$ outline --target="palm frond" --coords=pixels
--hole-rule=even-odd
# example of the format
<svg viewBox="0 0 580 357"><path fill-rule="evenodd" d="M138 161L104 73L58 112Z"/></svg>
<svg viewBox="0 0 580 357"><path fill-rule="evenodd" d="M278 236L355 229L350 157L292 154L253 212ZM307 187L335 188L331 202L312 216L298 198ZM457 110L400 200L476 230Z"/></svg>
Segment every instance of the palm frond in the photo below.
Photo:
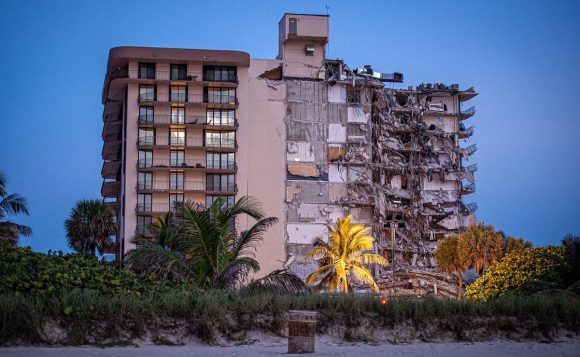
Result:
<svg viewBox="0 0 580 357"><path fill-rule="evenodd" d="M287 294L302 294L310 292L310 290L303 280L291 272L285 269L280 269L272 271L272 272L264 277L252 282L245 287L243 291L254 293L261 293L265 292Z"/></svg>
<svg viewBox="0 0 580 357"><path fill-rule="evenodd" d="M380 265L385 266L389 264L387 259L382 256L372 253L360 253L362 254L355 255L351 257L350 261L351 263L366 264L376 264Z"/></svg>
<svg viewBox="0 0 580 357"><path fill-rule="evenodd" d="M12 194L4 196L0 202L0 210L3 216L20 214L29 215L29 212L27 206L27 200L19 194Z"/></svg>
<svg viewBox="0 0 580 357"><path fill-rule="evenodd" d="M278 219L274 217L269 217L260 220L247 230L242 232L237 240L235 240L232 253L236 256L253 256L257 248L257 244L263 240L263 235L270 227L278 222Z"/></svg>
<svg viewBox="0 0 580 357"><path fill-rule="evenodd" d="M377 292L379 291L378 286L377 286L371 273L365 268L360 266L354 265L351 267L351 271L355 278L361 282L369 286L373 289L373 291Z"/></svg>
<svg viewBox="0 0 580 357"><path fill-rule="evenodd" d="M156 274L164 280L171 278L179 280L186 280L190 279L194 276L194 272L189 264L182 255L176 252L172 252L160 247L146 247L142 248L138 248L129 252L125 258L126 266L135 272L145 275Z"/></svg>
<svg viewBox="0 0 580 357"><path fill-rule="evenodd" d="M250 272L258 272L260 268L259 264L255 259L248 257L241 257L234 260L221 270L217 276L212 278L211 285L214 288L231 289L242 286Z"/></svg>

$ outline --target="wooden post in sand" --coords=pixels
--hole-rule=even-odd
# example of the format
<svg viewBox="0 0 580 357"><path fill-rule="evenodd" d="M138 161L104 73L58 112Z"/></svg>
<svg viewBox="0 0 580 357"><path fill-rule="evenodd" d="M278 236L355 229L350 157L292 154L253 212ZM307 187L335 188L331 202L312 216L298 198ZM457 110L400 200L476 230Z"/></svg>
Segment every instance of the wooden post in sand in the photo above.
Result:
<svg viewBox="0 0 580 357"><path fill-rule="evenodd" d="M311 311L289 310L288 315L289 330L288 339L288 353L313 353L315 349L315 338L316 326L317 312Z"/></svg>

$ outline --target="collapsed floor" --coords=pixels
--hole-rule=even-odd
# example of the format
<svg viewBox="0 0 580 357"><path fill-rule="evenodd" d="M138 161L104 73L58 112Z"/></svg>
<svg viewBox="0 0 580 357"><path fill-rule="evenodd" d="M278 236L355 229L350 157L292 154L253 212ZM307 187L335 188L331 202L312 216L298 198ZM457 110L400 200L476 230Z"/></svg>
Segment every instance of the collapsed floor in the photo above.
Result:
<svg viewBox="0 0 580 357"><path fill-rule="evenodd" d="M351 213L355 221L371 225L376 239L376 252L386 257L390 263L388 267L375 268L374 272L381 290L395 294L438 295L452 296L456 294L456 278L437 271L434 258L437 241L450 234L458 233L475 221L476 203L464 204L461 198L475 191L474 174L478 166L464 164L476 150L476 146L460 147L460 140L467 140L473 133L473 127L465 128L463 122L475 113L474 107L461 111L461 104L477 95L472 88L460 92L458 85L428 84L406 89L388 89L384 82L402 82L402 73L387 74L375 72L369 67L352 71L340 60L328 60L324 78L309 80L276 78L282 71L266 72L264 78L272 84L286 86L285 115L287 155L286 216L287 267L304 278L317 267L316 261L304 258L313 245L313 237L328 239L326 224Z"/></svg>

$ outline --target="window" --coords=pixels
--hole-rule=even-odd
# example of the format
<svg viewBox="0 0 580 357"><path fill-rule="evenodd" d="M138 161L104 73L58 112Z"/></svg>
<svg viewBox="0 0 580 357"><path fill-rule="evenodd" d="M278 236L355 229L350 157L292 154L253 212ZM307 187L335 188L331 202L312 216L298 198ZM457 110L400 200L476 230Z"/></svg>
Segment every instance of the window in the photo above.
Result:
<svg viewBox="0 0 580 357"><path fill-rule="evenodd" d="M235 192L235 174L206 174L206 189L209 191L216 191Z"/></svg>
<svg viewBox="0 0 580 357"><path fill-rule="evenodd" d="M219 66L204 66L203 77L203 81L226 82L237 82L237 67Z"/></svg>
<svg viewBox="0 0 580 357"><path fill-rule="evenodd" d="M152 107L141 106L140 108L139 106L139 123L142 124L149 124L154 122L154 108Z"/></svg>
<svg viewBox="0 0 580 357"><path fill-rule="evenodd" d="M226 169L231 170L235 168L235 160L234 153L210 153L212 152L206 154L206 167L209 169Z"/></svg>
<svg viewBox="0 0 580 357"><path fill-rule="evenodd" d="M137 224L136 233L138 234L147 235L151 234L150 227L152 223L152 217L150 216L137 216Z"/></svg>
<svg viewBox="0 0 580 357"><path fill-rule="evenodd" d="M173 107L171 110L171 124L183 124L185 120L185 108L181 107Z"/></svg>
<svg viewBox="0 0 580 357"><path fill-rule="evenodd" d="M151 150L139 150L138 153L138 167L142 168L147 167L151 167L153 163L153 154Z"/></svg>
<svg viewBox="0 0 580 357"><path fill-rule="evenodd" d="M185 146L185 129L170 129L170 145L173 146Z"/></svg>
<svg viewBox="0 0 580 357"><path fill-rule="evenodd" d="M170 101L175 102L186 102L187 96L187 87L185 86L171 86L170 89Z"/></svg>
<svg viewBox="0 0 580 357"><path fill-rule="evenodd" d="M221 131L223 132L205 131L205 145L209 147L235 147L235 131Z"/></svg>
<svg viewBox="0 0 580 357"><path fill-rule="evenodd" d="M212 125L222 125L235 126L235 110L215 110L209 109L211 110L207 110L207 124Z"/></svg>
<svg viewBox="0 0 580 357"><path fill-rule="evenodd" d="M183 190L184 188L184 174L181 172L171 172L170 175L169 189L172 190Z"/></svg>
<svg viewBox="0 0 580 357"><path fill-rule="evenodd" d="M153 179L153 174L150 172L139 172L138 175L138 189L141 190L152 190L153 186L153 182L152 177Z"/></svg>
<svg viewBox="0 0 580 357"><path fill-rule="evenodd" d="M204 99L206 103L227 104L236 104L236 88L212 88L204 87Z"/></svg>
<svg viewBox="0 0 580 357"><path fill-rule="evenodd" d="M234 205L235 201L235 196L227 196L211 195L207 195L206 198L206 207L208 207L212 205L217 199L221 198L225 200L224 204L228 207L232 207Z"/></svg>
<svg viewBox="0 0 580 357"><path fill-rule="evenodd" d="M140 85L139 88L139 101L154 101L156 98L156 87L153 85Z"/></svg>
<svg viewBox="0 0 580 357"><path fill-rule="evenodd" d="M184 155L185 157L185 152L182 150L171 150L170 153L170 166L185 166L185 160Z"/></svg>
<svg viewBox="0 0 580 357"><path fill-rule="evenodd" d="M154 145L155 143L155 133L154 129L147 129L139 128L138 133L138 139L139 145Z"/></svg>
<svg viewBox="0 0 580 357"><path fill-rule="evenodd" d="M140 212L151 212L152 210L152 195L150 194L138 194L137 197L137 211Z"/></svg>
<svg viewBox="0 0 580 357"><path fill-rule="evenodd" d="M171 70L170 79L173 80L186 80L187 76L187 65L183 64L172 64L171 66Z"/></svg>
<svg viewBox="0 0 580 357"><path fill-rule="evenodd" d="M138 78L141 79L155 79L155 63L139 63L139 74Z"/></svg>
<svg viewBox="0 0 580 357"><path fill-rule="evenodd" d="M169 201L170 209L171 211L175 211L177 207L184 202L184 195L182 194L170 194L169 197Z"/></svg>

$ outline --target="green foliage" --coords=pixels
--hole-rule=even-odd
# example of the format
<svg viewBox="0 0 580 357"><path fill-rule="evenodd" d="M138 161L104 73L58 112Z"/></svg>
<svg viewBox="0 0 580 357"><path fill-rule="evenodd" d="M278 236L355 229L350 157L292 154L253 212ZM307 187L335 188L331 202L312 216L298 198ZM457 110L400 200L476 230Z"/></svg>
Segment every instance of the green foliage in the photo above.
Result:
<svg viewBox="0 0 580 357"><path fill-rule="evenodd" d="M558 284L560 277L558 270L564 262L563 251L561 247L547 246L549 247L540 247L522 251L515 251L507 254L502 260L490 267L486 274L482 276L473 283L467 287L465 296L469 299L474 300L488 300L499 296L509 291L513 291L535 281L541 280Z"/></svg>
<svg viewBox="0 0 580 357"><path fill-rule="evenodd" d="M14 223L6 220L7 216L22 214L25 215L29 215L27 200L19 194L8 194L6 188L7 180L3 172L0 170L0 240L7 241L16 246L20 236L29 236L33 233L30 227Z"/></svg>
<svg viewBox="0 0 580 357"><path fill-rule="evenodd" d="M106 250L115 245L110 236L116 233L117 227L112 210L103 202L99 199L79 200L71 211L69 218L65 220L65 226L69 247L78 252L94 254L97 250L101 255Z"/></svg>
<svg viewBox="0 0 580 357"><path fill-rule="evenodd" d="M241 287L246 281L249 274L258 272L261 266L254 258L256 249L263 239L263 234L278 221L275 217L265 217L260 208L259 202L253 198L245 196L240 198L233 206L227 207L223 198L217 199L209 207L193 202L187 202L180 206L173 215L169 214L162 218L156 219L152 225L153 237L149 239L137 238L138 248L130 252L126 258L126 266L133 271L142 274L156 274L163 279L172 279L178 281L194 281L199 287L232 289ZM288 271L280 271L269 275L258 283L254 284L252 288L289 288L289 291L302 291L307 290L303 283L298 284L299 279L294 279ZM247 215L256 222L246 230L241 232L237 232L236 221L242 215Z"/></svg>
<svg viewBox="0 0 580 357"><path fill-rule="evenodd" d="M52 254L48 255L34 252L28 247L24 248L14 247L9 242L0 242L0 292L10 292L40 295L50 294L75 288L89 288L107 293L111 293L123 290L139 293L163 288L154 276L140 277L128 271L120 270L112 264L99 261L94 255L76 254Z"/></svg>
<svg viewBox="0 0 580 357"><path fill-rule="evenodd" d="M422 334L431 329L440 333L457 332L458 339L462 339L461 331L472 328L492 334L502 329L508 334L523 328L529 331L539 328L543 334L564 329L571 331L580 331L580 300L569 296L537 297L506 296L486 302L469 302L461 303L450 300L402 297L391 298L386 306L379 304L379 299L376 295L334 294L293 295L243 293L223 290L204 291L176 288L161 292L149 292L139 295L127 292L108 294L93 290L77 289L48 296L16 295L10 293L0 294L0 344L17 343L51 343L43 332L47 322L55 322L68 333L62 344L86 344L120 337L130 339L116 343L131 343L131 338L146 338L151 330L176 329L181 320L192 334L207 342L213 342L217 336L231 336L243 331L256 330L278 333L285 324L286 312L291 309L300 310L313 310L319 313L317 331L323 333L343 326L348 328L362 326L371 331L376 328L387 328L412 326Z"/></svg>

